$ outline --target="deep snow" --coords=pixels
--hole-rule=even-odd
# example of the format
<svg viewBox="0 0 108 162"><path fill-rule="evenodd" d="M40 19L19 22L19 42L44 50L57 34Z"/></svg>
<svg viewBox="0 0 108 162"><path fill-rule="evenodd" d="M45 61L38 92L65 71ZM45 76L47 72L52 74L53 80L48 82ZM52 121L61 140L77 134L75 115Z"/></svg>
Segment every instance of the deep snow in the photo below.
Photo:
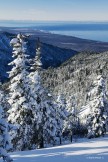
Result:
<svg viewBox="0 0 108 162"><path fill-rule="evenodd" d="M108 135L107 135L104 137L92 139L81 139L76 142L76 143L64 145L56 147L42 149L29 151L15 152L10 154L12 158L13 158L15 162L86 162L90 161L95 162L108 162ZM1 158L0 161L1 162L2 162Z"/></svg>

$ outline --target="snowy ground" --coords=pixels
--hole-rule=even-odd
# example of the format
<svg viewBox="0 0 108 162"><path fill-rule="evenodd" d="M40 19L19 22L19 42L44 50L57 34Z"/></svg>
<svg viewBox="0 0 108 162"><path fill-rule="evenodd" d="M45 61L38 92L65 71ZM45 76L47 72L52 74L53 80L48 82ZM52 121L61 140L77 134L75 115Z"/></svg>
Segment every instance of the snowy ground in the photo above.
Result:
<svg viewBox="0 0 108 162"><path fill-rule="evenodd" d="M15 162L90 162L108 162L108 134L107 136L99 138L93 139L87 140L89 139L84 139L76 142L76 143L66 145L55 147L43 149L30 151L16 152L11 154L11 158L12 156ZM1 162L2 162L1 158L0 161Z"/></svg>

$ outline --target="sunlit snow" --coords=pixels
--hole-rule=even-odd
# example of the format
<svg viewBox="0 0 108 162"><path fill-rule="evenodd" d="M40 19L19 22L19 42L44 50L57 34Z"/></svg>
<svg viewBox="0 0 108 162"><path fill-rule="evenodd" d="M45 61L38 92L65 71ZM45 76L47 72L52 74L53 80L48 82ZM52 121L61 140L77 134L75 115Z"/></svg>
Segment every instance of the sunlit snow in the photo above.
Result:
<svg viewBox="0 0 108 162"><path fill-rule="evenodd" d="M34 150L30 151L25 151L12 153L10 154L12 158L13 158L15 162L86 162L90 161L95 162L108 162L108 136L106 136L104 137L92 139L78 139L76 143L64 145L56 147L49 148L43 149ZM0 160L0 162L2 162L2 160Z"/></svg>

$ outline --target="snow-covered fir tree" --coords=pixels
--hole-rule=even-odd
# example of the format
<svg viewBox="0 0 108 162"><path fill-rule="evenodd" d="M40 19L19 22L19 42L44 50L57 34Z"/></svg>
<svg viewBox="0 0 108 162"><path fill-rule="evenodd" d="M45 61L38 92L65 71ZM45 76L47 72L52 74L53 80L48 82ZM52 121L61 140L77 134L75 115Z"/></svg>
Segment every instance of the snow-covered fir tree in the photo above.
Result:
<svg viewBox="0 0 108 162"><path fill-rule="evenodd" d="M64 129L63 127L65 133L66 132L70 132L72 134L76 132L74 131L77 131L79 124L79 118L77 116L77 112L78 114L77 109L76 100L75 96L70 96L68 100L67 101L66 107L68 115L67 117L67 121L66 119L64 123Z"/></svg>
<svg viewBox="0 0 108 162"><path fill-rule="evenodd" d="M7 122L6 122L4 110L3 105L4 98L2 97L4 97L3 92L0 87L0 157L4 158L3 159L3 162L9 162L13 161L11 157L7 154L7 152L11 147L9 136L8 129L9 131L9 126ZM1 84L0 86L1 88Z"/></svg>
<svg viewBox="0 0 108 162"><path fill-rule="evenodd" d="M66 108L70 115L71 114L76 116L78 112L77 108L76 97L74 96L70 96L67 101Z"/></svg>
<svg viewBox="0 0 108 162"><path fill-rule="evenodd" d="M61 136L62 134L64 122L67 118L68 114L66 110L66 101L63 94L59 94L57 97L56 104L56 116L58 123L58 135Z"/></svg>
<svg viewBox="0 0 108 162"><path fill-rule="evenodd" d="M108 111L108 104L106 92L105 84L105 80L104 79L100 74L94 82L87 97L88 97L89 102L88 106L90 107L90 114L89 114L87 119L88 133L88 138L97 137L105 134L106 130L106 123Z"/></svg>
<svg viewBox="0 0 108 162"><path fill-rule="evenodd" d="M57 135L56 136L60 138L60 145L62 141L61 140L62 135L63 131L64 123L67 118L68 112L67 114L66 107L66 101L63 94L59 94L57 97L56 102L55 100L56 113L57 127Z"/></svg>
<svg viewBox="0 0 108 162"><path fill-rule="evenodd" d="M17 131L11 131L10 133L13 145L13 150L21 150L32 149L33 139L34 132L35 130L33 126L34 126L35 120L35 112L33 108L31 107L30 94L30 90L29 83L28 74L27 70L28 56L26 53L26 47L25 36L21 34L19 34L18 33L17 38L12 39L10 43L13 47L13 57L14 59L10 64L8 64L13 66L12 70L9 73L10 83L9 88L10 92L9 95L9 99L8 101L11 107L9 111L8 109L9 116L8 117L8 121L12 124L13 124L18 127Z"/></svg>
<svg viewBox="0 0 108 162"><path fill-rule="evenodd" d="M52 142L53 144L56 133L56 124L57 124L55 116L56 115L54 105L51 100L51 96L43 87L41 83L41 79L40 74L42 64L41 61L40 56L41 52L40 43L38 39L38 42L36 50L36 58L35 56L34 62L31 69L32 69L32 71L29 76L29 77L31 81L31 92L32 108L33 106L36 110L36 126L37 132L35 138L37 145L38 148L40 148L44 147L44 144L48 144Z"/></svg>

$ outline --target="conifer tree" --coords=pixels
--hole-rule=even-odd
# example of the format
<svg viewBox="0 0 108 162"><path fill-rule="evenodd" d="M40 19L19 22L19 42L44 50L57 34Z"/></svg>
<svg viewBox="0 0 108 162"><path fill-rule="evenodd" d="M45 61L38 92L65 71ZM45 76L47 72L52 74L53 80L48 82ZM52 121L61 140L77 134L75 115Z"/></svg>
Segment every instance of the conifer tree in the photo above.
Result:
<svg viewBox="0 0 108 162"><path fill-rule="evenodd" d="M72 142L73 134L77 134L79 131L79 122L78 111L77 107L76 100L75 96L70 96L67 101L66 106L67 113L67 117L64 123L63 130L64 134L67 134L69 136L70 135L71 142Z"/></svg>
<svg viewBox="0 0 108 162"><path fill-rule="evenodd" d="M13 124L18 127L17 131L11 131L10 133L13 145L13 150L23 150L30 149L32 148L31 144L32 136L33 131L32 126L34 123L34 112L32 108L31 109L30 96L30 91L28 75L27 69L28 69L27 65L28 61L28 56L26 53L26 47L25 36L21 35L23 34L19 34L18 33L17 38L12 39L11 42L10 42L13 47L13 57L14 59L10 64L8 64L13 66L12 70L9 73L10 83L9 88L10 92L8 101L11 107L9 111L8 109L9 116L8 117L8 121L12 124Z"/></svg>
<svg viewBox="0 0 108 162"><path fill-rule="evenodd" d="M34 62L31 69L32 69L32 71L29 76L29 77L31 81L31 91L32 97L31 95L32 102L32 106L36 108L36 119L37 137L37 144L39 148L45 147L44 146L44 144L47 144L53 142L55 137L56 131L56 126L55 111L54 106L51 100L51 97L47 91L47 90L44 89L41 83L41 77L40 75L42 63L41 62L40 57L41 51L39 38L38 41L36 51L36 56L34 60Z"/></svg>
<svg viewBox="0 0 108 162"><path fill-rule="evenodd" d="M61 137L62 134L64 122L67 118L68 112L67 114L66 107L66 101L63 94L61 94L57 96L56 107L56 116L58 123L58 132L60 135Z"/></svg>
<svg viewBox="0 0 108 162"><path fill-rule="evenodd" d="M9 128L9 126L7 122L6 123L5 115L3 107L3 102L4 100L3 95L4 97L3 92L0 87L0 156L3 157L3 162L11 162L13 161L9 155L8 156L7 151L11 148L9 136L8 132Z"/></svg>
<svg viewBox="0 0 108 162"><path fill-rule="evenodd" d="M57 126L57 135L60 139L60 144L63 142L61 140L63 139L61 139L63 131L64 124L67 118L68 112L67 114L66 107L66 102L64 97L63 94L59 94L57 97L57 99L55 103L56 110L56 114Z"/></svg>
<svg viewBox="0 0 108 162"><path fill-rule="evenodd" d="M89 115L88 116L87 120L88 130L88 138L97 137L98 137L105 134L106 130L106 122L108 111L108 105L106 91L105 85L105 81L101 75L100 74L94 82L91 88L89 93L88 94L89 103L90 111L91 111Z"/></svg>

